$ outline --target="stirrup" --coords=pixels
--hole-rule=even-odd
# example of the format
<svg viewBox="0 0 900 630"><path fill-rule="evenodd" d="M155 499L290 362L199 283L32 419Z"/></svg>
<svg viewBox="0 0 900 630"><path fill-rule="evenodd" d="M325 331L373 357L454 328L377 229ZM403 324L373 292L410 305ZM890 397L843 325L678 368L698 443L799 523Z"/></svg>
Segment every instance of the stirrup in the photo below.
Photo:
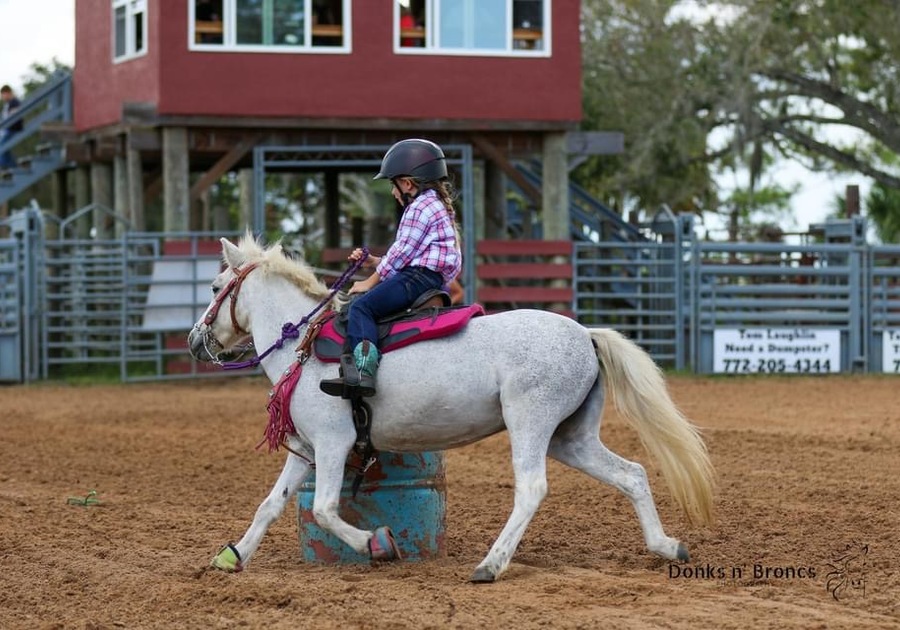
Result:
<svg viewBox="0 0 900 630"><path fill-rule="evenodd" d="M375 378L361 373L358 386L353 387L357 396L362 397L371 397L376 395Z"/></svg>
<svg viewBox="0 0 900 630"><path fill-rule="evenodd" d="M320 383L320 390L329 395L343 398L349 400L374 396L376 392L374 381L371 377L362 376L360 382L356 385L349 385L343 378L331 379L323 379Z"/></svg>
<svg viewBox="0 0 900 630"><path fill-rule="evenodd" d="M338 378L336 379L323 379L320 383L320 390L329 395L339 397L344 397L345 384L342 378Z"/></svg>

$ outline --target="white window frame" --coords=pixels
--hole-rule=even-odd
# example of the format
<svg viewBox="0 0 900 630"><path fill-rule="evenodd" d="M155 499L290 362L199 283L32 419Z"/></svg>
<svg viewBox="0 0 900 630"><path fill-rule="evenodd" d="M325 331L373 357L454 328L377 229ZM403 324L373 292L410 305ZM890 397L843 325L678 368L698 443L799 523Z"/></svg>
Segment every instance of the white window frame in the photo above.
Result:
<svg viewBox="0 0 900 630"><path fill-rule="evenodd" d="M400 1L390 0L393 4L393 51L398 54L508 57L519 58L550 57L552 53L552 0L543 0L543 34L544 48L539 50L517 49L514 46L512 27L507 34L507 44L505 49L487 48L442 48L439 41L440 35L439 21L440 17L439 5L442 0L425 0L426 11L425 40L425 47L400 47ZM513 0L506 0L507 23L512 25Z"/></svg>
<svg viewBox="0 0 900 630"><path fill-rule="evenodd" d="M237 44L236 0L223 0L223 44L196 43L194 0L187 0L188 18L188 49L192 51L213 52L234 52L304 54L348 54L352 52L352 27L351 0L342 0L343 36L341 46L312 46L312 26L310 18L305 20L304 39L302 44L296 46L245 44ZM304 0L304 16L312 16L312 0Z"/></svg>
<svg viewBox="0 0 900 630"><path fill-rule="evenodd" d="M112 0L111 29L112 51L113 63L120 63L146 55L148 50L148 13L147 0ZM125 53L116 57L116 13L119 8L125 8ZM136 47L135 16L140 15L143 38L143 47L138 51Z"/></svg>

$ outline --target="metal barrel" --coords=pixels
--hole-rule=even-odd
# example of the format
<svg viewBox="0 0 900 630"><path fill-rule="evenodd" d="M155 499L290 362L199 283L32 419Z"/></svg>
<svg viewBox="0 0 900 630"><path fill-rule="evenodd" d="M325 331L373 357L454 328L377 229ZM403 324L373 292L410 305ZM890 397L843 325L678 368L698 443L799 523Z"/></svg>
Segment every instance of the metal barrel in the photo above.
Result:
<svg viewBox="0 0 900 630"><path fill-rule="evenodd" d="M421 560L445 555L445 538L446 488L444 454L440 452L412 453L395 453L381 452L376 463L368 470L354 499L351 486L356 473L349 468L345 474L340 500L339 513L344 520L361 529L372 530L385 525L391 528L404 560ZM369 563L370 556L359 554L335 536L318 526L312 512L315 488L314 472L297 493L299 542L303 560L312 563L335 564Z"/></svg>

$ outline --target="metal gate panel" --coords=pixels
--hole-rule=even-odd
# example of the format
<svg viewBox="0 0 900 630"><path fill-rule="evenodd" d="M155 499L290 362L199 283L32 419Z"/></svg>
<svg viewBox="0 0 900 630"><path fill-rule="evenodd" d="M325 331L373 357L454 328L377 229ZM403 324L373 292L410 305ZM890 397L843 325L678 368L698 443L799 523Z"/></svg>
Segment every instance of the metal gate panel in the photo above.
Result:
<svg viewBox="0 0 900 630"><path fill-rule="evenodd" d="M632 243L611 241L598 243L576 243L574 264L575 308L578 321L586 326L613 328L626 335L645 349L660 364L679 369L683 367L683 339L684 329L681 305L684 283L680 245L669 243Z"/></svg>
<svg viewBox="0 0 900 630"><path fill-rule="evenodd" d="M694 262L694 303L698 363L694 365L695 372L713 373L715 331L721 329L764 328L790 328L839 331L841 343L840 371L865 368L861 364L865 351L862 333L867 300L862 282L863 253L861 248L845 244L788 245L781 244L701 242L694 245L698 256Z"/></svg>
<svg viewBox="0 0 900 630"><path fill-rule="evenodd" d="M191 233L134 233L127 235L124 246L125 262L124 319L122 357L122 379L131 381L188 378L203 376L243 375L254 372L224 372L217 366L193 361L187 350L187 334L209 305L211 298L211 282L221 269L221 237L237 240L239 233Z"/></svg>
<svg viewBox="0 0 900 630"><path fill-rule="evenodd" d="M869 289L868 299L869 301L867 335L869 353L868 369L872 372L900 373L900 245L876 246L869 249L868 264L866 269Z"/></svg>
<svg viewBox="0 0 900 630"><path fill-rule="evenodd" d="M0 255L0 265L5 270L0 273L0 334L3 339L0 345L1 380L29 382L40 378L40 343L41 327L40 314L43 284L43 241L44 223L41 209L34 203L25 209L15 212L7 219L0 223L4 231L8 230L9 238L0 242L5 244Z"/></svg>
<svg viewBox="0 0 900 630"><path fill-rule="evenodd" d="M113 376L117 370L113 368L101 368L100 365L119 366L122 351L123 307L124 291L122 241L117 239L101 240L73 238L47 242L45 307L44 312L44 371L71 375L88 373L97 376L107 370Z"/></svg>
<svg viewBox="0 0 900 630"><path fill-rule="evenodd" d="M0 381L20 382L22 378L22 331L20 323L21 300L20 257L18 239L0 239Z"/></svg>

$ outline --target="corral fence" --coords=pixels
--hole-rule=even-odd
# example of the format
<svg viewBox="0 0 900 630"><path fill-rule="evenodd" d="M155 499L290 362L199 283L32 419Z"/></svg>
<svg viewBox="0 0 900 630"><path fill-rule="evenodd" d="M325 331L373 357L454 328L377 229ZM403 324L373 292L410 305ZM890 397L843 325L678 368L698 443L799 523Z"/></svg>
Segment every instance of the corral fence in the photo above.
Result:
<svg viewBox="0 0 900 630"><path fill-rule="evenodd" d="M663 212L647 227L648 240L617 239L570 243L569 260L554 242L551 261L507 259L511 251L481 248L478 254L479 288L509 306L546 298L584 325L616 328L641 345L663 367L706 373L826 373L859 371L900 373L900 246L869 245L863 219L825 224L820 242L784 244L706 242L697 238L691 218ZM238 233L134 233L107 208L90 206L61 222L44 216L37 207L18 211L0 224L0 382L26 382L54 377L105 376L123 381L187 378L224 374L220 369L192 361L186 351L186 333L210 303L210 283L221 267L220 237ZM118 226L115 238L99 239L80 236L74 226L81 214L106 213ZM530 248L520 243L513 253L519 256ZM559 277L558 270L570 269L571 280ZM516 279L525 269L531 282Z"/></svg>
<svg viewBox="0 0 900 630"><path fill-rule="evenodd" d="M662 366L702 373L773 373L900 372L900 247L867 244L865 219L858 217L817 226L818 240L793 245L781 243L731 243L702 241L696 235L691 217L661 216L654 223L655 240L644 243L606 242L573 244L575 310L578 320L585 325L612 327L625 333L649 351Z"/></svg>
<svg viewBox="0 0 900 630"><path fill-rule="evenodd" d="M221 236L236 238L238 233L139 233L121 225L116 238L100 239L76 236L73 226L84 214L106 213L114 222L120 219L109 209L90 205L60 223L50 219L35 208L19 211L1 225L8 234L0 239L0 381L25 382L53 377L108 377L123 381L151 380L221 374L220 370L192 361L186 350L186 334L211 300L210 284L221 268Z"/></svg>

